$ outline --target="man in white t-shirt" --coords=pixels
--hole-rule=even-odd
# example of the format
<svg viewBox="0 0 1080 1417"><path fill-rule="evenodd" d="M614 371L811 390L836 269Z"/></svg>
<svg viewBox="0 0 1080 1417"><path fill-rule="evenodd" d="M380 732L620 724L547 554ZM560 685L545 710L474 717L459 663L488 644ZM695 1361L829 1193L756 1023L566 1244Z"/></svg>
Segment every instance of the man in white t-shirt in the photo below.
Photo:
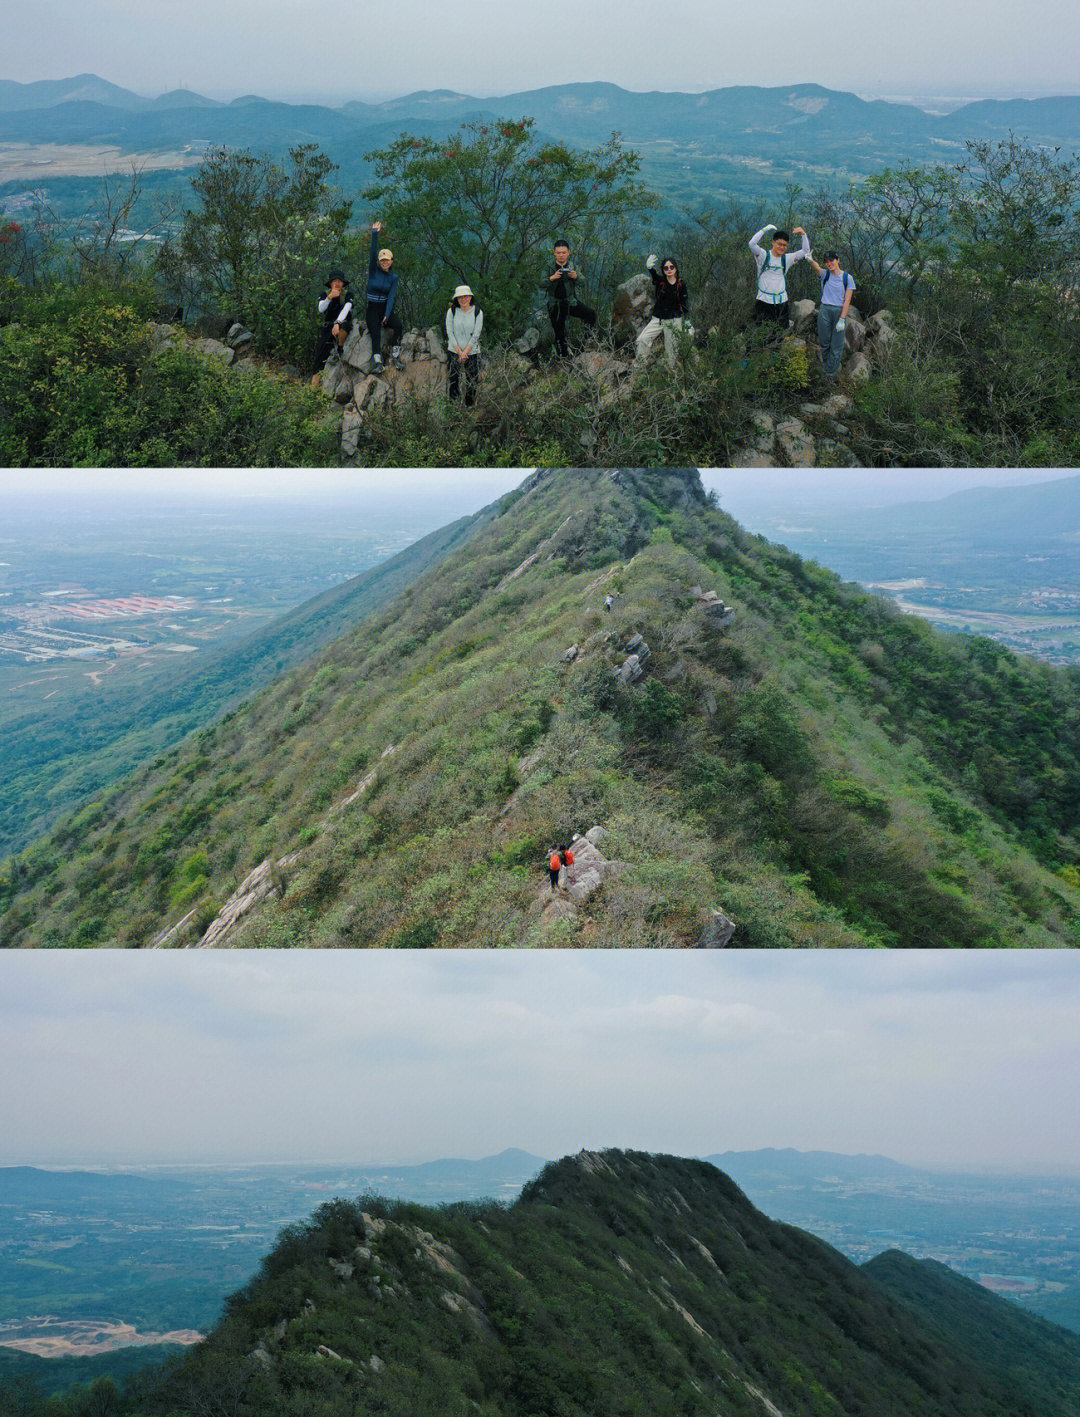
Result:
<svg viewBox="0 0 1080 1417"><path fill-rule="evenodd" d="M757 267L757 280L754 313L755 323L771 322L784 328L789 324L788 294L786 282L786 271L795 263L810 256L810 242L803 227L794 228L792 235L801 236L801 248L789 253L790 235L770 223L753 235L748 243ZM768 250L761 243L771 231L772 237Z"/></svg>

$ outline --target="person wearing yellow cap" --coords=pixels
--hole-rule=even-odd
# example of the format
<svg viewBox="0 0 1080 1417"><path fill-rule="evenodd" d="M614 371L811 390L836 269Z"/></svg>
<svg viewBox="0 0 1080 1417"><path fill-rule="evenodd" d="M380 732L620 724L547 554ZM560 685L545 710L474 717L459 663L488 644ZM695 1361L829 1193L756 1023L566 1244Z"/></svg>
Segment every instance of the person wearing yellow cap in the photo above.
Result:
<svg viewBox="0 0 1080 1417"><path fill-rule="evenodd" d="M449 395L451 399L462 396L462 382L464 386L463 396L465 405L470 406L475 403L479 373L480 337L483 325L483 312L476 304L474 294L468 285L462 284L456 288L446 315L445 325L448 345L449 377Z"/></svg>
<svg viewBox="0 0 1080 1417"><path fill-rule="evenodd" d="M371 338L373 367L377 373L383 368L382 345L383 331L389 327L393 334L392 358L396 367L400 367L400 347L403 325L394 308L399 278L393 268L393 252L388 248L379 249L377 243L383 228L380 220L372 224L371 245L367 294L366 323Z"/></svg>

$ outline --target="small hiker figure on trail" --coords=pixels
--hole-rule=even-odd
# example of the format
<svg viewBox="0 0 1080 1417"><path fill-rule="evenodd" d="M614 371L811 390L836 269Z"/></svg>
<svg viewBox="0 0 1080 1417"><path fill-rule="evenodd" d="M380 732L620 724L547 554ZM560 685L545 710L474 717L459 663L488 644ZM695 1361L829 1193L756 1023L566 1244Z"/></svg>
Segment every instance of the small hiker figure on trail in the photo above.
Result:
<svg viewBox="0 0 1080 1417"><path fill-rule="evenodd" d="M563 865L563 859L562 854L557 848L553 848L550 853L548 866L550 882L552 893L558 888L560 872Z"/></svg>
<svg viewBox="0 0 1080 1417"><path fill-rule="evenodd" d="M328 276L324 295L319 299L317 307L324 321L316 349L315 360L316 371L312 378L312 387L317 388L321 380L321 371L330 353L338 355L346 340L352 321L353 303L348 293L349 281L340 271L334 271Z"/></svg>
<svg viewBox="0 0 1080 1417"><path fill-rule="evenodd" d="M611 613L614 603L614 596L610 593L605 597L604 604L604 608L607 613Z"/></svg>

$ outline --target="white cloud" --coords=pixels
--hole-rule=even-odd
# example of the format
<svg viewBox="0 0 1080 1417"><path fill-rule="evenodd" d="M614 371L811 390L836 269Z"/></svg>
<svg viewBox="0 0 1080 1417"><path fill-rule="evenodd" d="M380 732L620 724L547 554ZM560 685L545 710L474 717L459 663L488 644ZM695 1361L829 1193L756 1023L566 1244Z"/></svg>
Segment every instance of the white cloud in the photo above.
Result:
<svg viewBox="0 0 1080 1417"><path fill-rule="evenodd" d="M624 1145L697 1154L768 1145L887 1153L907 1162L1080 1166L1078 1140L1080 957L1075 954L651 952L496 953L300 952L23 954L1 958L0 1163L309 1158L390 1161L493 1152L512 1144L553 1156L583 1145Z"/></svg>

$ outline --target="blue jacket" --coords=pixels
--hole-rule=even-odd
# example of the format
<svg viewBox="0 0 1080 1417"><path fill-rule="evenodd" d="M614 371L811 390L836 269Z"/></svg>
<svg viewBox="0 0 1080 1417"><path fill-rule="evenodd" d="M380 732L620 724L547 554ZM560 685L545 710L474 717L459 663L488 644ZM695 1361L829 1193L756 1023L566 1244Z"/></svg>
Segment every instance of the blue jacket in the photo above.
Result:
<svg viewBox="0 0 1080 1417"><path fill-rule="evenodd" d="M388 272L384 272L378 262L378 233L372 231L367 294L367 301L372 304L386 305L385 316L389 317L392 312L398 283L398 276L392 269Z"/></svg>

